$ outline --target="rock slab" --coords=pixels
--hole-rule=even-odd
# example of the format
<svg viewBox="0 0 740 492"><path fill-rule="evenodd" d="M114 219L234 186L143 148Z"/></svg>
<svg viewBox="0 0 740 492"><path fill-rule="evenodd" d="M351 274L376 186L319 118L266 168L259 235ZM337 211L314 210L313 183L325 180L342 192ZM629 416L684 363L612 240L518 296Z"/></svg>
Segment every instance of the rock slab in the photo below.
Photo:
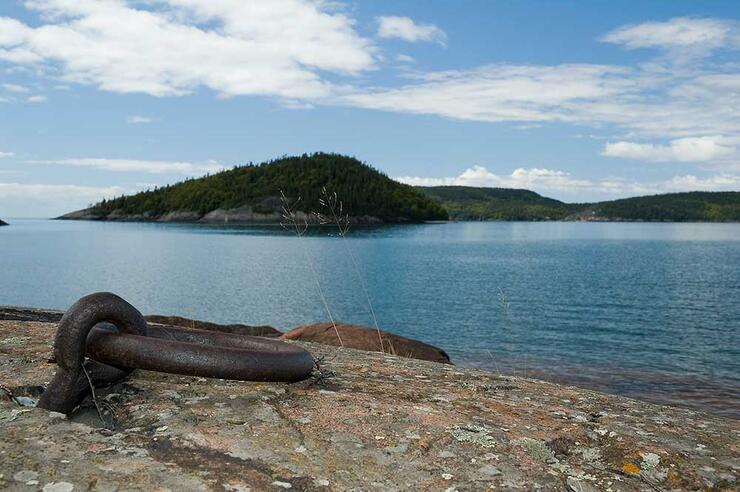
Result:
<svg viewBox="0 0 740 492"><path fill-rule="evenodd" d="M87 405L71 418L19 404L7 394L36 398L56 368L48 362L55 327L52 323L0 320L0 430L0 490L22 491L33 490L202 490L206 491L287 490L512 490L573 491L738 490L740 427L738 421L554 384L384 354L298 342L318 359L318 369L310 380L294 384L269 384L193 378L136 370L125 384L96 391L106 425L102 424L93 406Z"/></svg>

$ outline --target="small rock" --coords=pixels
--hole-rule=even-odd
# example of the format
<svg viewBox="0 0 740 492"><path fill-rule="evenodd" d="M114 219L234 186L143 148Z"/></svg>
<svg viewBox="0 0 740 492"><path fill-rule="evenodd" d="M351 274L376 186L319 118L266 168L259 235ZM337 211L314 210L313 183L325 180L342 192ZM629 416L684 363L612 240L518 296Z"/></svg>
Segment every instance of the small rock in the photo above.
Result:
<svg viewBox="0 0 740 492"><path fill-rule="evenodd" d="M567 487L569 491L574 492L599 492L596 488L590 484L574 477L569 476L566 481Z"/></svg>
<svg viewBox="0 0 740 492"><path fill-rule="evenodd" d="M68 482L52 482L45 485L42 489L43 492L70 492L74 489L74 485Z"/></svg>
<svg viewBox="0 0 740 492"><path fill-rule="evenodd" d="M23 396L17 396L13 399L20 405L26 407L35 407L38 401L34 399L29 397Z"/></svg>
<svg viewBox="0 0 740 492"><path fill-rule="evenodd" d="M453 475L448 473L444 473L441 475L444 480L451 480L453 477Z"/></svg>
<svg viewBox="0 0 740 492"><path fill-rule="evenodd" d="M485 477L491 477L498 476L502 474L501 470L491 465L487 464L479 468L478 471L479 474Z"/></svg>
<svg viewBox="0 0 740 492"><path fill-rule="evenodd" d="M16 472L13 476L13 480L20 482L24 482L37 479L38 477L38 473L34 471L30 470L23 470Z"/></svg>
<svg viewBox="0 0 740 492"><path fill-rule="evenodd" d="M292 488L292 484L287 482L277 481L277 480L271 483L274 485L281 488L288 489Z"/></svg>

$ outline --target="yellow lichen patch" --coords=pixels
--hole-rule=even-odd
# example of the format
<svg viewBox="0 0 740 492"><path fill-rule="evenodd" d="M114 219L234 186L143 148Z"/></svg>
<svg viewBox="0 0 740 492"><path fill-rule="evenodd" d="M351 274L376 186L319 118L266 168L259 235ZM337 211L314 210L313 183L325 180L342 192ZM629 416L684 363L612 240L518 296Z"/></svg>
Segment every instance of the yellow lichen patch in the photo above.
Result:
<svg viewBox="0 0 740 492"><path fill-rule="evenodd" d="M623 464L622 469L623 472L631 475L635 475L640 473L640 468L636 465L634 463L628 462Z"/></svg>

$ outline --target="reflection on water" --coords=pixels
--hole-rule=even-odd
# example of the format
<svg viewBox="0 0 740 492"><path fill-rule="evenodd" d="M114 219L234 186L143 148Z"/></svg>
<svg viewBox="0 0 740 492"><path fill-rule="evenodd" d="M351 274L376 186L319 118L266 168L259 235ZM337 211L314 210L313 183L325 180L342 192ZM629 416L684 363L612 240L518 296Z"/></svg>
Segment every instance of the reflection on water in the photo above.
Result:
<svg viewBox="0 0 740 492"><path fill-rule="evenodd" d="M530 373L630 396L697 407L738 417L740 381L740 224L550 223L455 223L354 229L349 240L382 328L444 347L457 363L509 371L528 361ZM266 323L283 329L328 318L317 295L308 260L316 267L335 319L369 325L373 323L354 267L343 243L328 229L318 229L300 240L277 227L258 228L157 224L26 221L0 229L0 303L65 309L80 296L96 290L115 291L147 313L175 314L220 322ZM498 299L501 291L509 308Z"/></svg>

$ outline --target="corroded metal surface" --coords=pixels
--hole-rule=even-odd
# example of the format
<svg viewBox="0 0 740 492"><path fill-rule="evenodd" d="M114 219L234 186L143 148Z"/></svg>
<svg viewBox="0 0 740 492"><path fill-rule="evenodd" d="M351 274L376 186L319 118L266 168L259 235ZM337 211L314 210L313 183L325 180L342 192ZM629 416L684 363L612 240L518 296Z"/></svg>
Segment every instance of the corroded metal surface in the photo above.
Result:
<svg viewBox="0 0 740 492"><path fill-rule="evenodd" d="M63 413L70 413L78 403L85 390L86 384L92 384L93 377L88 378L92 373L97 383L110 382L124 378L132 369L119 369L111 367L103 367L97 363L90 363L85 365L86 343L88 335L95 325L102 322L110 322L122 333L126 333L147 336L147 324L140 312L123 299L111 293L96 293L81 298L66 312L59 323L54 343L54 354L58 367L54 378L39 400L38 407Z"/></svg>
<svg viewBox="0 0 740 492"><path fill-rule="evenodd" d="M51 383L39 401L38 407L69 414L79 403L91 387L112 383L123 379L135 368L185 375L253 381L295 382L309 377L313 367L313 359L306 350L283 342L248 336L175 327L149 326L139 311L121 298L111 293L96 293L82 298L70 308L60 321L54 344L54 354L59 367Z"/></svg>

